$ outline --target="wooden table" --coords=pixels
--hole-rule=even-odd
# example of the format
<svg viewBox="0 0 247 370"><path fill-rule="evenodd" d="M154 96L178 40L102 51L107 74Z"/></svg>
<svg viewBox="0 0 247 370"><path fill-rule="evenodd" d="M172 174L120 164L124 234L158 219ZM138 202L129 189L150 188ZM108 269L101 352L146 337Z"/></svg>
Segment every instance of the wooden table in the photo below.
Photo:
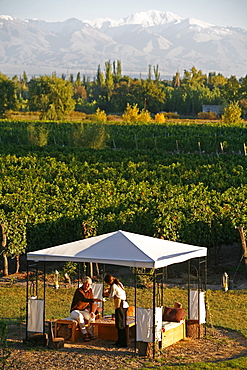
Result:
<svg viewBox="0 0 247 370"><path fill-rule="evenodd" d="M92 326L93 324L95 328L95 333L98 333L98 338L112 340L112 341L116 341L118 339L117 330L115 326L115 319L110 316L105 316L105 317L95 320L95 322L91 322ZM126 323L126 333L127 343L134 339L135 335L135 318L133 317L129 317L128 315Z"/></svg>

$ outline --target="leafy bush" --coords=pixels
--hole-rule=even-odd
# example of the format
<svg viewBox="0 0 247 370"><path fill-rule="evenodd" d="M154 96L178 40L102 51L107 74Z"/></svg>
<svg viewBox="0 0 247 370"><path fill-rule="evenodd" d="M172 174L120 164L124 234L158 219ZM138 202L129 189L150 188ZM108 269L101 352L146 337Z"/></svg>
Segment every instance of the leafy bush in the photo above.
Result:
<svg viewBox="0 0 247 370"><path fill-rule="evenodd" d="M151 122L152 119L150 113L146 110L142 110L141 113L137 105L138 104L136 104L132 106L129 104L128 103L126 109L122 117L123 121L126 123L147 123Z"/></svg>
<svg viewBox="0 0 247 370"><path fill-rule="evenodd" d="M157 113L155 116L155 123L161 123L159 124L165 123L166 119L164 113Z"/></svg>
<svg viewBox="0 0 247 370"><path fill-rule="evenodd" d="M237 125L242 122L241 116L242 112L242 111L238 103L239 102L230 102L230 104L224 109L224 113L222 116L222 120L224 124L229 125Z"/></svg>
<svg viewBox="0 0 247 370"><path fill-rule="evenodd" d="M137 105L138 104L136 104L132 106L129 104L128 103L126 109L122 117L123 121L126 123L134 123L138 121L139 109Z"/></svg>
<svg viewBox="0 0 247 370"><path fill-rule="evenodd" d="M97 102L95 101L91 102L87 102L85 99L79 98L76 102L75 109L76 111L83 112L87 114L94 114L96 110L97 104Z"/></svg>
<svg viewBox="0 0 247 370"><path fill-rule="evenodd" d="M216 113L215 113L211 111L207 112L199 112L198 114L198 118L201 119L213 120L217 119L217 117Z"/></svg>
<svg viewBox="0 0 247 370"><path fill-rule="evenodd" d="M149 123L150 123L152 119L149 112L147 110L143 110L139 113L138 118L138 122Z"/></svg>
<svg viewBox="0 0 247 370"><path fill-rule="evenodd" d="M97 108L96 112L94 116L94 120L97 122L106 123L107 119L107 116L104 110L100 110L100 108Z"/></svg>
<svg viewBox="0 0 247 370"><path fill-rule="evenodd" d="M164 113L166 118L169 119L178 119L180 117L179 114L178 114L174 112L167 112L165 113Z"/></svg>

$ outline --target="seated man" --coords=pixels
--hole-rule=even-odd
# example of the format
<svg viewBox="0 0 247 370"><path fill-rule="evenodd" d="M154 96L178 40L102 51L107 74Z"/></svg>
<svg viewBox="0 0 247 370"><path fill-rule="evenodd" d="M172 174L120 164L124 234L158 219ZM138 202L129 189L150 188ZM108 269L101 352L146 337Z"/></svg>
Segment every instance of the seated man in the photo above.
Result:
<svg viewBox="0 0 247 370"><path fill-rule="evenodd" d="M78 321L80 329L83 335L84 341L88 342L91 339L96 339L93 335L92 325L89 324L95 319L95 312L98 306L93 303L96 302L100 302L103 300L99 299L93 298L92 287L92 281L90 277L85 277L83 281L83 285L76 289L72 302L71 306L70 315L71 318ZM84 319L88 320L88 331L85 326L85 321Z"/></svg>

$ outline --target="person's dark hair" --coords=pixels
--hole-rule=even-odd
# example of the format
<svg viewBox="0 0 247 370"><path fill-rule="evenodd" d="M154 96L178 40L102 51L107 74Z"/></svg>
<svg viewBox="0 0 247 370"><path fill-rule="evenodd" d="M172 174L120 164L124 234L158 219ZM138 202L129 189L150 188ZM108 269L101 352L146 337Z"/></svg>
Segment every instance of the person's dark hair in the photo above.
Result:
<svg viewBox="0 0 247 370"><path fill-rule="evenodd" d="M112 280L112 284L115 284L121 287L122 288L123 288L121 283L118 279L113 277L113 276L109 274L105 276L104 280L107 284L111 284L110 283Z"/></svg>

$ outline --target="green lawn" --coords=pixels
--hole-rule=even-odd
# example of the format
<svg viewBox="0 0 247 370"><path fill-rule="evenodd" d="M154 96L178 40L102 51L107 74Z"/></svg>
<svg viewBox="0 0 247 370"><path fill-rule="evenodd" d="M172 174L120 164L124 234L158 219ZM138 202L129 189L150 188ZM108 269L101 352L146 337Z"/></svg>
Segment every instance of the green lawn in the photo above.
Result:
<svg viewBox="0 0 247 370"><path fill-rule="evenodd" d="M247 338L247 327L246 323L247 311L247 290L231 290L227 292L221 291L211 291L207 291L208 315L213 326L227 329L237 331ZM26 287L14 285L0 287L0 317L10 323L16 323L25 321ZM52 288L46 288L46 319L54 319L68 316L72 298L75 288L60 288L56 290ZM175 370L184 369L247 369L247 358L242 357L234 360L215 363L200 363L188 365L164 366L157 361L157 366L160 370L171 369ZM175 300L180 300L187 311L187 289L175 288L166 288L164 292L165 301L165 305L173 305ZM143 307L150 307L151 289L138 289L137 306L141 300ZM126 287L127 293L131 306L134 302L134 289ZM105 313L113 312L112 302L108 300L105 304Z"/></svg>

